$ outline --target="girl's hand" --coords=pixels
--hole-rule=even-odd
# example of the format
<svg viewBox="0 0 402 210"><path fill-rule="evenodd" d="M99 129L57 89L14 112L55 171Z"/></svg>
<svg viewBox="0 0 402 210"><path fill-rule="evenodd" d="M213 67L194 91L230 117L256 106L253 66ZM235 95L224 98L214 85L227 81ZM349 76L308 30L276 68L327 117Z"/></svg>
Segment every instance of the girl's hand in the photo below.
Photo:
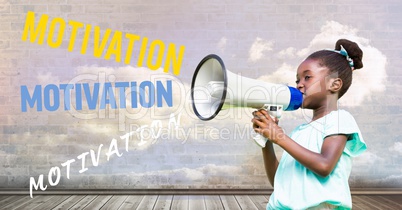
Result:
<svg viewBox="0 0 402 210"><path fill-rule="evenodd" d="M282 128L278 126L278 120L277 118L273 119L271 117L266 110L260 109L262 110L254 111L253 114L254 118L252 119L253 127L253 128L255 132L260 134L266 138L273 143L278 144L278 143L285 135L285 134Z"/></svg>

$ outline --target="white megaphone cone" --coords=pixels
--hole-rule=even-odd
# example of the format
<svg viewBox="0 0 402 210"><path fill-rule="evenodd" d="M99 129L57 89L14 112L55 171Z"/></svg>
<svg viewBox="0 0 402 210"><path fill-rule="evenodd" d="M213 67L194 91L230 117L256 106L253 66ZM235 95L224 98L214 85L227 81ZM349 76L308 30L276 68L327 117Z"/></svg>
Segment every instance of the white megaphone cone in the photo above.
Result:
<svg viewBox="0 0 402 210"><path fill-rule="evenodd" d="M281 116L282 110L289 111L298 109L302 103L302 93L295 88L282 84L272 84L249 78L240 76L231 72L226 69L222 60L219 56L212 54L205 57L198 65L192 79L191 93L193 109L198 118L202 120L211 120L225 107L249 107L259 109L265 109L269 112L271 116L277 117ZM267 140L258 134L254 139L260 146L264 147Z"/></svg>

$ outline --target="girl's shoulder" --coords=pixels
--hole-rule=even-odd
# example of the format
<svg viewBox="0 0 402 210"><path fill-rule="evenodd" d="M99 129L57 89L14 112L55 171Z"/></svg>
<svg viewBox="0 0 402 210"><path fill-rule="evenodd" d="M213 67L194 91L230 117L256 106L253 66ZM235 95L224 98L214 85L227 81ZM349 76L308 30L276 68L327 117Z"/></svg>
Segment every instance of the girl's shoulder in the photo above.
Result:
<svg viewBox="0 0 402 210"><path fill-rule="evenodd" d="M329 117L338 119L342 118L349 119L354 119L353 115L350 112L343 109L340 109L333 111L326 115L325 117Z"/></svg>
<svg viewBox="0 0 402 210"><path fill-rule="evenodd" d="M353 116L348 111L341 109L333 111L318 119L307 123L304 123L296 127L291 133L291 135L295 133L304 132L304 131L309 133L315 131L323 133L325 136L344 132L348 133L352 133L359 132L359 128Z"/></svg>
<svg viewBox="0 0 402 210"><path fill-rule="evenodd" d="M335 126L348 128L353 129L358 129L358 126L355 119L351 113L347 111L342 109L337 109L339 110L333 111L326 116L325 123L331 125L331 124Z"/></svg>
<svg viewBox="0 0 402 210"><path fill-rule="evenodd" d="M360 154L365 151L367 147L360 130L358 125L351 113L345 110L336 110L329 116L328 123L325 127L325 136L341 134L343 135L347 135L348 137L344 152L351 156L356 156Z"/></svg>

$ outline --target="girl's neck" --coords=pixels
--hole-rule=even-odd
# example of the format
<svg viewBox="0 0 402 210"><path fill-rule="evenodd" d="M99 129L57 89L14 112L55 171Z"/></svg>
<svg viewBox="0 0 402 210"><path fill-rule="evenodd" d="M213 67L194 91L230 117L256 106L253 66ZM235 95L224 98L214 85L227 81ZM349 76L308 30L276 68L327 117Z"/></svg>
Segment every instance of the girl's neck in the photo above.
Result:
<svg viewBox="0 0 402 210"><path fill-rule="evenodd" d="M326 105L328 106L322 106L313 110L313 116L312 121L314 121L318 119L323 117L333 111L338 110L338 108L337 103L330 103Z"/></svg>

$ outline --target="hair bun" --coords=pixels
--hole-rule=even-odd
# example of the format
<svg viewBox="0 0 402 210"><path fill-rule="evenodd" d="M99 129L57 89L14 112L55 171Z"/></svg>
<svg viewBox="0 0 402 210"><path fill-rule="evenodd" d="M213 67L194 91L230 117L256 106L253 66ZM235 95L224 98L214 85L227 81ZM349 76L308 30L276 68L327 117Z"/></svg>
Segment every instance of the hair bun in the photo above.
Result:
<svg viewBox="0 0 402 210"><path fill-rule="evenodd" d="M360 48L357 43L351 41L346 39L340 39L336 42L335 49L336 50L341 50L341 44L348 53L349 57L353 60L354 64L354 69L361 69L363 66L362 59L363 55L363 51Z"/></svg>

